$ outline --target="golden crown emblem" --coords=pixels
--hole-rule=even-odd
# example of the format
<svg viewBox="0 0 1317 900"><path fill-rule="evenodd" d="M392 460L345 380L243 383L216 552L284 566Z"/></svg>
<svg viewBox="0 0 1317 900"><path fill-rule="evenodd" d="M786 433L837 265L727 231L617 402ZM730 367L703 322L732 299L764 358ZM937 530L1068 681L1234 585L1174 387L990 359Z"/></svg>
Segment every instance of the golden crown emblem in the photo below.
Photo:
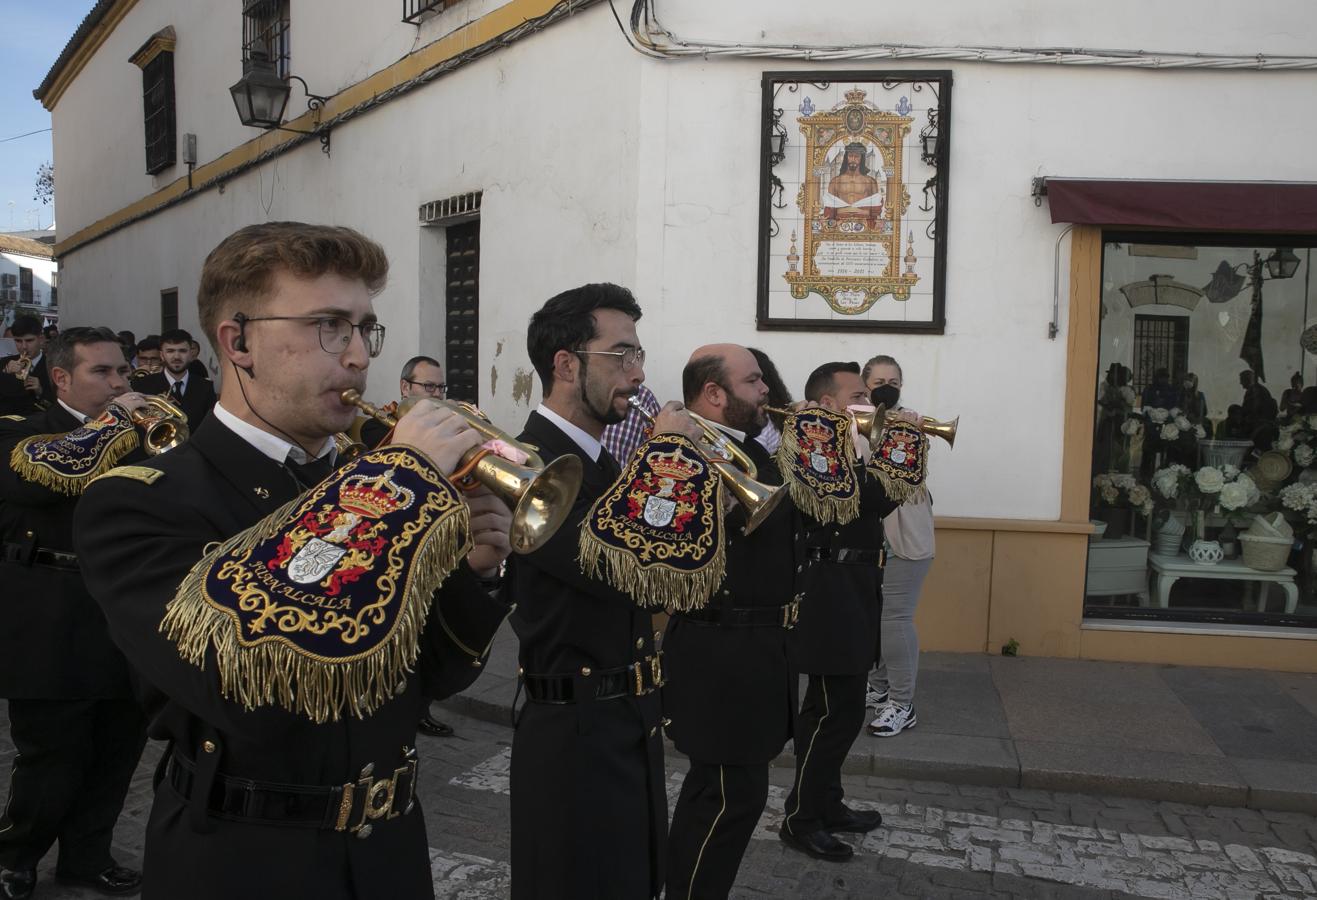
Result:
<svg viewBox="0 0 1317 900"><path fill-rule="evenodd" d="M858 89L852 89L845 94L848 103L854 105L859 105L863 103L867 95L866 91Z"/></svg>
<svg viewBox="0 0 1317 900"><path fill-rule="evenodd" d="M674 449L670 455L659 452L650 454L646 457L646 461L650 468L657 476L671 478L679 480L687 480L701 472L701 464L697 461L683 455L679 449Z"/></svg>
<svg viewBox="0 0 1317 900"><path fill-rule="evenodd" d="M825 423L817 420L810 420L801 424L801 430L807 438L815 442L823 443L830 442L833 438L835 433L833 429Z"/></svg>
<svg viewBox="0 0 1317 900"><path fill-rule="evenodd" d="M414 492L392 481L394 469L388 469L376 476L355 475L345 480L340 490L339 505L349 512L373 519L410 507L415 498Z"/></svg>

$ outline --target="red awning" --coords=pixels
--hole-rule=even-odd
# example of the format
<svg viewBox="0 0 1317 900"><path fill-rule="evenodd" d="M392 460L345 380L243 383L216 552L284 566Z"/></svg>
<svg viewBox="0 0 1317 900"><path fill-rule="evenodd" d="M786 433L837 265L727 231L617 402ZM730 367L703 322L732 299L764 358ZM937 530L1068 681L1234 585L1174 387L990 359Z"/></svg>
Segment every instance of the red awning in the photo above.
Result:
<svg viewBox="0 0 1317 900"><path fill-rule="evenodd" d="M1053 222L1135 228L1150 228L1192 231L1287 232L1317 233L1317 183L1291 182L1247 182L1108 180L1046 177L1045 188Z"/></svg>

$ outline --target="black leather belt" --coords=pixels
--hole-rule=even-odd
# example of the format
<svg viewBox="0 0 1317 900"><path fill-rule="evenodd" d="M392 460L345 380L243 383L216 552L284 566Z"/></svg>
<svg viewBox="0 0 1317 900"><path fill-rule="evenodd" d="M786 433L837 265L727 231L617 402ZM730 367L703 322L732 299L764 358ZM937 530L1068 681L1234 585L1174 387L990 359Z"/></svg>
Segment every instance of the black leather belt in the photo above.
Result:
<svg viewBox="0 0 1317 900"><path fill-rule="evenodd" d="M807 555L811 561L824 561L842 564L874 566L881 568L885 566L886 558L886 550L881 550L846 548L835 549L831 548L808 548Z"/></svg>
<svg viewBox="0 0 1317 900"><path fill-rule="evenodd" d="M588 698L589 684L594 683L592 700L609 700L629 696L644 696L662 687L665 683L662 667L662 650L655 654L627 666L598 669L583 667L579 675L556 675L520 673L529 699L533 702L552 704L569 704ZM578 696L578 683L588 696Z"/></svg>
<svg viewBox="0 0 1317 900"><path fill-rule="evenodd" d="M695 622L735 626L774 626L790 629L797 623L799 614L799 598L783 605L739 608L731 607L710 606L703 609L677 613L673 614Z"/></svg>
<svg viewBox="0 0 1317 900"><path fill-rule="evenodd" d="M413 810L418 769L417 750L409 747L400 767L379 778L374 778L374 764L366 765L357 781L341 785L325 786L292 785L262 782L216 773L207 809L215 817L231 821L288 826L298 826L337 831L349 831L362 838L369 836L375 820L389 820L409 813ZM192 795L194 764L172 752L165 768L165 780L186 800Z"/></svg>
<svg viewBox="0 0 1317 900"><path fill-rule="evenodd" d="M24 565L41 565L56 568L75 570L79 568L76 554L31 546L23 544L5 543L3 547L3 561L9 563L18 563Z"/></svg>

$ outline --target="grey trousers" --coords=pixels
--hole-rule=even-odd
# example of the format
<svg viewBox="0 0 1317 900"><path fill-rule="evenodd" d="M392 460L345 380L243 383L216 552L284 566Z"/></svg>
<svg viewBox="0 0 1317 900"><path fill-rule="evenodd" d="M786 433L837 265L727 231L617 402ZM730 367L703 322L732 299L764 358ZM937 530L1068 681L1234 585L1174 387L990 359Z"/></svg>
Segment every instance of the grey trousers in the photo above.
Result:
<svg viewBox="0 0 1317 900"><path fill-rule="evenodd" d="M919 649L918 638L913 618L924 580L931 566L932 559L912 560L889 556L884 572L882 589L883 603L878 661L871 683L879 692L887 690L891 701L905 705L912 703L916 685Z"/></svg>

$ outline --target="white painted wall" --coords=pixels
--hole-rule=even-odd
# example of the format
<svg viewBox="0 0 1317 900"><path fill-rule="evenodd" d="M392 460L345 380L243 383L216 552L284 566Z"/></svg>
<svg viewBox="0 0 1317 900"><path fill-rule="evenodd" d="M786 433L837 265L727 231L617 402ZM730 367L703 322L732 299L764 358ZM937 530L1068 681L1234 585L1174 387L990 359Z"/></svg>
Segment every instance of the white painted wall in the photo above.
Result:
<svg viewBox="0 0 1317 900"><path fill-rule="evenodd" d="M32 287L34 292L33 302L49 308L51 304L51 286L57 265L53 259L46 257L38 257L10 251L0 250L0 274L12 274L17 282L20 267L31 269L33 273Z"/></svg>
<svg viewBox="0 0 1317 900"><path fill-rule="evenodd" d="M378 306L391 331L373 383L381 400L393 392L398 368L442 323L433 306L436 235L416 226L417 205L482 188L481 399L496 420L518 426L540 393L512 395L529 370L524 344L526 318L548 295L586 281L614 280L633 287L646 311L639 333L650 351L649 379L661 399L678 396L681 367L696 344L730 339L766 349L796 392L817 363L889 353L905 365L907 403L933 416L962 416L956 451L935 450L933 490L942 514L1055 519L1059 509L1068 289L1063 252L1061 336L1049 341L1054 247L1061 230L1028 194L1034 175L1136 178L1317 180L1316 123L1294 112L1311 104L1313 73L1161 71L956 63L954 71L945 336L755 331L761 73L765 70L827 68L772 60L649 61L627 48L606 7L598 6L336 129L328 160L313 143L190 201L77 251L66 261L63 288L70 324L91 311L140 332L156 321L159 289L178 285L184 327L195 326L195 286L203 255L234 227L281 217L354 224L386 245L394 272ZM1298 36L1317 27L1317 10L1296 1L1267 4L1270 13L1178 0L1149 10L1137 4L1015 3L993 16L967 0L904 9L901 21L873 16L873 4L838 0L804 9L780 2L714 4L660 0L661 22L681 36L744 40L970 42L1301 52ZM71 195L58 218L69 234L143 191L98 183L108 162L76 165L84 122L57 110L56 161ZM222 93L179 102L205 106L210 134L241 133L226 90L237 73L237 54L226 49L205 81ZM383 65L400 46L382 31L354 42ZM77 103L111 106L110 86L87 85ZM113 59L123 61L154 28L145 18ZM338 23L368 36L375 14ZM140 107L140 75L131 65L128 100ZM222 41L236 47L236 17L226 15ZM161 7L160 0L142 0L133 14ZM181 52L189 35L175 14ZM893 69L935 68L923 62L886 66ZM140 156L140 121L129 145ZM366 72L343 69L344 84ZM216 146L203 134L203 160Z"/></svg>

